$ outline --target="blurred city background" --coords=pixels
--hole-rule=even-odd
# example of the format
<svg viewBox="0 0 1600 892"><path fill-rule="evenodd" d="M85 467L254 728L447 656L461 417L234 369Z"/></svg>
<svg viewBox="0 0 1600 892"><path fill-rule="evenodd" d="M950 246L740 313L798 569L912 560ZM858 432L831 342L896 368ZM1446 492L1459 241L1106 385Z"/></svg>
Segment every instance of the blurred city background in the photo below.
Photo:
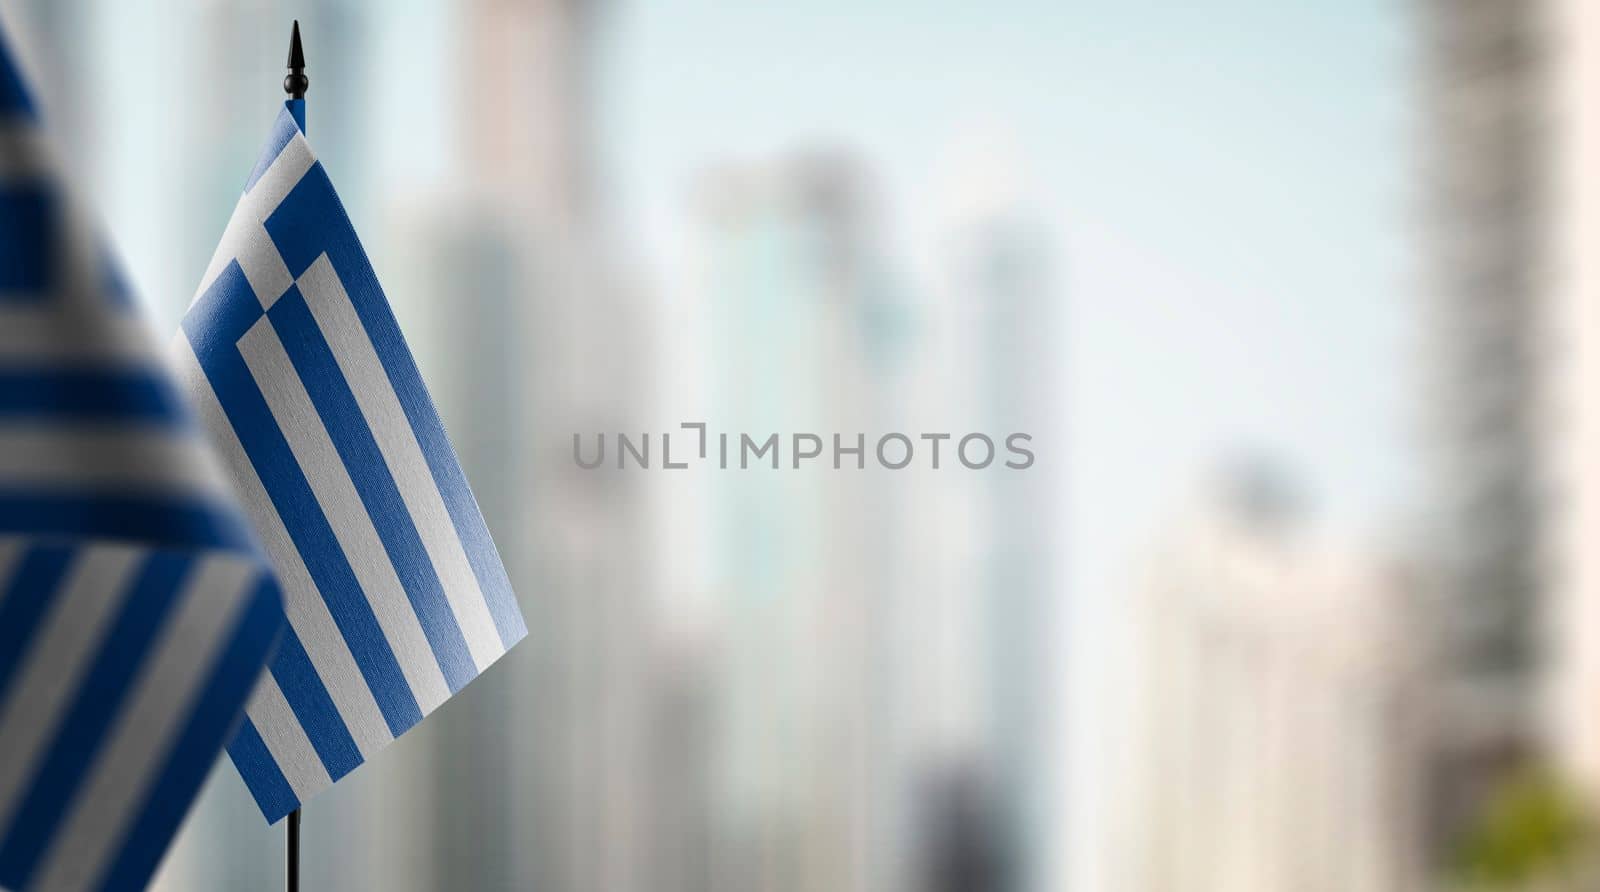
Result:
<svg viewBox="0 0 1600 892"><path fill-rule="evenodd" d="M301 19L309 61L309 136L341 192L417 353L517 586L531 636L461 697L306 809L305 888L392 890L1082 890L1088 892L1600 890L1600 547L1600 253L1600 53L1600 11L1586 0L1348 0L1338 3L1033 0L782 4L560 0L0 0L0 12L42 94L50 124L162 331L176 327L276 112L290 19ZM1031 432L1034 468L866 470L578 470L572 435L659 432L701 420L728 432ZM283 846L224 759L161 870L161 890L281 889Z"/></svg>

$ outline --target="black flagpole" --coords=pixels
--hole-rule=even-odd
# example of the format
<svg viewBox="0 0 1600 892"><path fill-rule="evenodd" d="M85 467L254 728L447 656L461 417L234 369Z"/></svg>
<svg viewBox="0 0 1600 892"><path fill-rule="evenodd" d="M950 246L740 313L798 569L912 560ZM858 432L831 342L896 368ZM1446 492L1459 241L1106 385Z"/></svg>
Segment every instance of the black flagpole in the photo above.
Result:
<svg viewBox="0 0 1600 892"><path fill-rule="evenodd" d="M287 886L288 892L299 892L300 885L299 878L301 810L297 808L287 816Z"/></svg>
<svg viewBox="0 0 1600 892"><path fill-rule="evenodd" d="M303 100L310 81L304 73L305 62L298 21L294 20L287 63L289 72L283 83L285 92L294 100ZM287 816L287 892L300 892L300 850L301 810L297 808Z"/></svg>

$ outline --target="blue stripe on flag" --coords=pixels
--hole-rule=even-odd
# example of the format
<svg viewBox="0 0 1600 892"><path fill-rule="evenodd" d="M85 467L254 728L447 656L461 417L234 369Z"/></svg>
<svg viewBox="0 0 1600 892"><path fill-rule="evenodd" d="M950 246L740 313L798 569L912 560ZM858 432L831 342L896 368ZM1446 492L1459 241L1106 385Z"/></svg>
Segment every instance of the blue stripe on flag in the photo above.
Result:
<svg viewBox="0 0 1600 892"><path fill-rule="evenodd" d="M246 699L256 682L261 661L272 646L281 626L279 596L273 583L264 578L246 604L189 715L188 723L170 750L142 806L133 813L139 815L99 886L103 889L136 889L154 870L163 851L164 842L172 837L188 806L213 763L215 755L239 718L238 705Z"/></svg>
<svg viewBox="0 0 1600 892"><path fill-rule="evenodd" d="M119 264L108 252L102 259L102 290L110 305L121 309L130 310L136 306L133 293Z"/></svg>
<svg viewBox="0 0 1600 892"><path fill-rule="evenodd" d="M9 834L0 850L0 875L10 878L18 887L26 887L47 843L53 836L77 790L88 774L87 768L105 740L106 731L118 713L153 641L176 601L193 561L189 556L171 552L155 552L146 559L96 657L25 796L12 817Z"/></svg>
<svg viewBox="0 0 1600 892"><path fill-rule="evenodd" d="M161 369L148 368L12 367L0 370L0 420L58 419L139 422L176 425L187 421L185 405Z"/></svg>
<svg viewBox="0 0 1600 892"><path fill-rule="evenodd" d="M177 495L132 495L83 493L61 489L25 489L18 487L0 487L0 531L29 533L33 535L117 539L142 541L158 547L211 547L252 553L255 548L252 535L244 522L228 505L200 498Z"/></svg>
<svg viewBox="0 0 1600 892"><path fill-rule="evenodd" d="M0 301L40 302L48 298L56 275L59 239L57 198L44 182L32 183L9 183L0 187Z"/></svg>
<svg viewBox="0 0 1600 892"><path fill-rule="evenodd" d="M31 96L24 84L15 62L4 43L0 41L0 118L14 119L34 117L35 111Z"/></svg>
<svg viewBox="0 0 1600 892"><path fill-rule="evenodd" d="M226 749L240 774L247 780L247 787L270 824L275 823L301 804L253 724L246 716Z"/></svg>
<svg viewBox="0 0 1600 892"><path fill-rule="evenodd" d="M478 671L431 559L355 397L297 286L292 286L267 312L358 492L411 603L452 694L464 687Z"/></svg>
<svg viewBox="0 0 1600 892"><path fill-rule="evenodd" d="M284 524L378 704L393 735L398 736L422 719L420 708L323 511L235 343L263 312L238 263L233 261L185 316L183 327L204 372L280 517L294 521Z"/></svg>
<svg viewBox="0 0 1600 892"><path fill-rule="evenodd" d="M418 440L490 610L504 646L508 648L527 633L501 561L423 381L356 234L322 166L317 161L263 224L292 275L297 278L322 254L326 252L374 346Z"/></svg>
<svg viewBox="0 0 1600 892"><path fill-rule="evenodd" d="M4 701L8 686L25 652L36 627L59 588L76 548L63 544L31 546L22 557L12 575L4 600L0 602L0 702Z"/></svg>
<svg viewBox="0 0 1600 892"><path fill-rule="evenodd" d="M248 178L244 191L249 192L270 167L282 151L300 130L296 123L287 110L280 113L268 138L267 145Z"/></svg>
<svg viewBox="0 0 1600 892"><path fill-rule="evenodd" d="M296 633L290 628L282 637L271 665L271 671L291 709L308 737L332 780L338 780L361 764L362 757L344 722Z"/></svg>

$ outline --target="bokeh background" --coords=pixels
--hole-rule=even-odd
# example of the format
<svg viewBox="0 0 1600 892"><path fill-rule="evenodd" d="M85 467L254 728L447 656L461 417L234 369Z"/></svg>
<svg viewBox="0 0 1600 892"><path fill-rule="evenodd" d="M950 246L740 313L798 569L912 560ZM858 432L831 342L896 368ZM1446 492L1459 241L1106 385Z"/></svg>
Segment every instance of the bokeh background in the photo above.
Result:
<svg viewBox="0 0 1600 892"><path fill-rule="evenodd" d="M51 126L161 329L174 331L276 112L290 19L301 19L310 64L309 129L410 336L517 586L531 635L493 671L306 810L305 887L317 890L1083 890L1087 892L1593 890L1600 770L1600 266L1588 244L1600 233L1600 13L1586 0L1348 0L1338 3L1028 0L773 4L620 0L0 0L0 13L40 89ZM664 432L703 420L716 432L1031 432L1039 461L1027 472L1000 469L580 471L570 458L573 434ZM281 889L283 844L223 760L160 873L160 890Z"/></svg>

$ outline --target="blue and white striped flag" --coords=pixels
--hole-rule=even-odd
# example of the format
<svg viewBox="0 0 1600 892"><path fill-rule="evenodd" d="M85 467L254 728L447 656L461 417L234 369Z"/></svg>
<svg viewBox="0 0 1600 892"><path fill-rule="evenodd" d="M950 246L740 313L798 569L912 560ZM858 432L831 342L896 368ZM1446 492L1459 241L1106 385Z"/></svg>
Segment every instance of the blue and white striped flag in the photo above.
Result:
<svg viewBox="0 0 1600 892"><path fill-rule="evenodd" d="M164 350L122 288L85 215L69 198L41 132L35 109L0 37L0 885L16 890L132 890L144 887L235 724L284 621L278 593L225 478L167 370Z"/></svg>
<svg viewBox="0 0 1600 892"><path fill-rule="evenodd" d="M497 552L408 348L348 217L296 119L301 104L292 100L280 114L174 345L181 376L234 480L284 589L290 629L252 698L229 752L269 822L276 821L365 761L476 677L527 633Z"/></svg>

